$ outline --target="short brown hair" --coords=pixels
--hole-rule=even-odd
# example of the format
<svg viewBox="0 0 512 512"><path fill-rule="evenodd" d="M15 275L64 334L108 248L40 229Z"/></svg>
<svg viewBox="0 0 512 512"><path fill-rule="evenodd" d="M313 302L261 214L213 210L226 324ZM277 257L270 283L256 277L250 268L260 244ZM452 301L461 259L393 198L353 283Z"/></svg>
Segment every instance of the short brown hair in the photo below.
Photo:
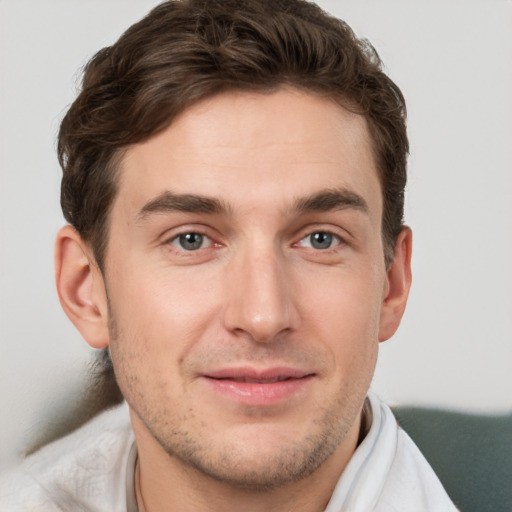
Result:
<svg viewBox="0 0 512 512"><path fill-rule="evenodd" d="M144 141L166 128L179 113L197 101L231 89L270 92L284 86L290 86L331 99L366 118L371 135L383 196L383 217L382 232L386 262L392 261L395 240L402 227L408 144L405 122L406 110L403 95L393 81L383 73L380 59L372 46L366 41L357 38L346 23L327 14L316 5L305 0L170 0L156 7L147 16L127 30L115 44L98 52L85 67L81 92L62 121L58 142L59 160L63 170L61 201L64 216L91 245L98 264L102 269L107 246L109 212L116 194L116 172L124 149L132 144Z"/></svg>

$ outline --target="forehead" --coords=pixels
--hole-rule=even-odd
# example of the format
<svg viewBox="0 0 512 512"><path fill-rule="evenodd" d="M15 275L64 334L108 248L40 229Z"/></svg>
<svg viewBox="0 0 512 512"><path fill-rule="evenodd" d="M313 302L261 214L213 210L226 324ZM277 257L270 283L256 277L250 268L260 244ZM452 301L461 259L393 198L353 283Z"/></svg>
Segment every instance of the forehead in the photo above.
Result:
<svg viewBox="0 0 512 512"><path fill-rule="evenodd" d="M276 200L282 205L320 190L345 188L363 196L378 216L381 209L380 188L367 125L363 117L348 111L332 101L292 89L284 89L268 94L234 91L223 93L195 104L177 117L166 130L145 142L128 148L121 163L119 188L117 201L128 202L134 209L167 189L177 193L195 193L222 198L230 204L268 203L275 208Z"/></svg>

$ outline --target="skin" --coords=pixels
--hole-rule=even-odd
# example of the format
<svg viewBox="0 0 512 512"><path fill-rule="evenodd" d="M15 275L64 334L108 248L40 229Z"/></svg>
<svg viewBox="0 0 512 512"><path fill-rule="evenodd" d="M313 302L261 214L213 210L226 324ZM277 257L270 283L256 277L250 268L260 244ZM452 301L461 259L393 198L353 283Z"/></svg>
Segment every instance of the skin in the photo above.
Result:
<svg viewBox="0 0 512 512"><path fill-rule="evenodd" d="M203 101L186 110L162 133L127 150L122 161L118 194L113 205L104 276L98 269L89 247L69 225L59 232L56 254L57 284L63 308L93 348L110 347L120 387L130 407L132 423L139 449L141 488L147 510L324 510L339 476L356 448L362 407L374 370L379 342L391 337L400 323L410 285L411 233L406 227L399 236L392 265L385 267L381 231L382 209L381 190L365 119L329 101L288 88L268 95L232 91ZM277 374L286 374L290 386L274 383ZM249 375L251 382L239 383Z"/></svg>

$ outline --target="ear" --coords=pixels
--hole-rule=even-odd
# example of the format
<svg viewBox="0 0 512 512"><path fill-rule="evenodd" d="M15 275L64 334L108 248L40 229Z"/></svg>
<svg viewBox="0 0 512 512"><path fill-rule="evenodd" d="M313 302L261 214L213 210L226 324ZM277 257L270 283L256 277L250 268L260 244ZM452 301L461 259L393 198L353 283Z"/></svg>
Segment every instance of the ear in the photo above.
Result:
<svg viewBox="0 0 512 512"><path fill-rule="evenodd" d="M107 301L103 276L88 245L72 226L67 225L60 229L57 236L55 248L55 276L57 290L60 302L66 314L80 332L86 341L94 348L104 348L109 345L108 312Z"/></svg>
<svg viewBox="0 0 512 512"><path fill-rule="evenodd" d="M405 310L412 279L411 266L412 240L412 233L409 227L404 227L397 238L394 251L394 258L388 267L380 320L379 341L384 341L390 338L397 330Z"/></svg>

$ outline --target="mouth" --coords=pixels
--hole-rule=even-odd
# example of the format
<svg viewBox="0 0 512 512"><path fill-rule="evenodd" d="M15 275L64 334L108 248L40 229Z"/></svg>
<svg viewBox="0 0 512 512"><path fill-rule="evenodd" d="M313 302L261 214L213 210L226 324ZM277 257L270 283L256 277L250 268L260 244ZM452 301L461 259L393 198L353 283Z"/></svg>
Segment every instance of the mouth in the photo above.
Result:
<svg viewBox="0 0 512 512"><path fill-rule="evenodd" d="M293 379L294 377L279 376L279 377L264 379L250 378L250 377L220 378L216 380L230 380L234 382L252 383L269 384L275 383L277 382L281 382Z"/></svg>
<svg viewBox="0 0 512 512"><path fill-rule="evenodd" d="M284 403L303 393L308 384L312 382L315 376L313 372L292 368L279 367L262 370L244 367L245 368L227 368L209 372L202 377L213 391L223 397L241 404L259 407L266 407Z"/></svg>

